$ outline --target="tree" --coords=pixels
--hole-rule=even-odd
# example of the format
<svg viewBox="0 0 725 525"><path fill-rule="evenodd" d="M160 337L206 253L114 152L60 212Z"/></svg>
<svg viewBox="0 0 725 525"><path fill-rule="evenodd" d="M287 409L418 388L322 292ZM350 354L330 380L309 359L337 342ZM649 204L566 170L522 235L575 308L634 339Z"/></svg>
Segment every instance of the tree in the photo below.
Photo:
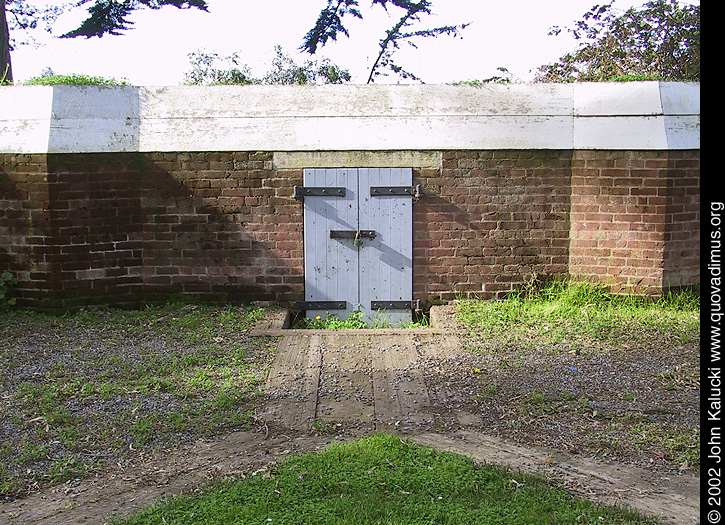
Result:
<svg viewBox="0 0 725 525"><path fill-rule="evenodd" d="M317 83L330 84L340 84L350 81L351 77L348 71L341 68L333 63L328 58L323 58L320 62L309 60L305 61L302 65L298 65L291 56L285 54L280 45L275 45L275 57L272 62L272 68L263 78L263 83L270 84L313 84Z"/></svg>
<svg viewBox="0 0 725 525"><path fill-rule="evenodd" d="M9 35L6 11L6 0L0 0L2 2L2 6L0 9L0 63L1 67L0 72L0 85L6 83L12 83L13 79L12 76Z"/></svg>
<svg viewBox="0 0 725 525"><path fill-rule="evenodd" d="M48 7L41 9L29 4L24 0L0 0L0 83L12 83L12 70L10 54L13 48L13 40L10 36L10 29L17 30L32 30L42 27L49 32L52 24L62 11L60 7Z"/></svg>
<svg viewBox="0 0 725 525"><path fill-rule="evenodd" d="M408 0L372 0L371 6L380 5L387 13L389 5L401 8L403 12L398 20L379 42L379 51L368 76L367 83L372 83L377 76L387 76L386 69L405 79L420 80L416 75L404 69L393 60L394 53L399 49L402 42L416 48L416 39L434 37L442 35L457 36L468 24L451 25L419 30L408 30L420 21L422 15L432 15L432 2L425 0L414 1ZM349 15L359 19L363 19L358 0L328 0L328 4L320 13L315 25L306 35L301 49L311 54L315 53L330 40L336 41L339 33L349 37L349 33L343 22L343 17Z"/></svg>
<svg viewBox="0 0 725 525"><path fill-rule="evenodd" d="M193 85L243 84L339 84L350 81L351 77L348 71L341 68L326 58L319 61L308 60L301 65L297 64L293 58L283 52L281 46L275 45L275 54L271 68L261 79L253 77L249 66L245 64L240 64L240 58L238 53L223 57L215 53L210 53L199 51L188 54L192 68L185 76L185 83Z"/></svg>
<svg viewBox="0 0 725 525"><path fill-rule="evenodd" d="M420 22L423 15L432 15L432 2L428 0L372 0L371 7L378 5L387 12L390 6L402 9L402 14L396 23L379 42L379 53L371 69L367 82L372 82L388 70L404 78L420 80L417 76L405 70L393 60L393 56L403 42L415 48L417 39L444 35L457 36L468 24L435 27L430 29L411 30L413 26ZM132 26L129 16L136 10L145 8L158 9L164 6L173 6L181 9L196 8L207 12L207 0L76 0L74 7L87 6L89 16L78 28L63 35L64 38L87 37L101 37L107 34L118 35ZM2 7L0 15L0 71L7 71L7 78L12 79L10 53L14 44L9 34L20 28L34 28L40 20L47 19L49 26L60 11L51 9L39 10L29 6L30 0L0 0ZM343 17L348 15L362 19L362 14L358 6L358 0L328 0L328 4L321 12L314 27L306 35L301 49L313 55L331 39L335 41L339 32L349 37L347 28L343 24ZM314 72L305 64L299 67L307 71L306 75L298 76L297 80L309 81L311 77L328 82L341 82L349 80L339 74L344 71L324 60ZM6 12L16 16L6 19ZM289 72L289 64L282 69Z"/></svg>
<svg viewBox="0 0 725 525"><path fill-rule="evenodd" d="M223 57L215 53L210 53L202 51L195 51L188 55L192 69L185 74L185 84L192 85L241 85L259 83L259 81L251 76L251 71L247 65L241 65L238 53Z"/></svg>
<svg viewBox="0 0 725 525"><path fill-rule="evenodd" d="M117 35L134 25L129 19L132 12L142 8L157 9L166 6L173 6L181 9L196 8L206 12L208 8L206 0L79 0L73 5L76 7L91 4L88 8L89 16L78 28L63 35L62 38L89 37L101 37L107 34ZM52 24L63 11L62 7L49 7L42 9L33 6L26 0L0 0L0 79L4 78L6 82L12 82L12 70L10 54L14 46L10 33L17 30L37 28L39 23L44 23L48 32Z"/></svg>
<svg viewBox="0 0 725 525"><path fill-rule="evenodd" d="M637 8L631 8L619 14L612 8L612 3L593 6L574 27L566 30L581 42L578 49L561 57L556 63L539 67L535 82L609 81L627 79L650 79L674 81L700 81L700 6L691 5L679 6L677 0L652 0ZM558 35L563 31L560 27L554 27L549 34Z"/></svg>

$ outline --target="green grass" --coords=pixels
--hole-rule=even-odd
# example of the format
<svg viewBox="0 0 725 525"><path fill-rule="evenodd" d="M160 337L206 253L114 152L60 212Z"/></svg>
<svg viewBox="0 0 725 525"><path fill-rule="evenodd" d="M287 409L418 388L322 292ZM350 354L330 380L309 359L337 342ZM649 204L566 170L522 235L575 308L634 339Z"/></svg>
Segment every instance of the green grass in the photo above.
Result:
<svg viewBox="0 0 725 525"><path fill-rule="evenodd" d="M476 300L460 301L458 316L470 329L473 334L504 348L516 347L526 350L561 347L591 346L614 346L625 349L637 344L658 344L678 345L698 340L700 316L699 295L693 292L666 295L656 300L642 297L609 294L604 287L585 282L554 282L542 287L528 287L501 301Z"/></svg>
<svg viewBox="0 0 725 525"><path fill-rule="evenodd" d="M28 487L51 484L97 471L105 457L123 459L131 452L206 437L234 428L247 428L274 354L274 343L268 338L252 338L245 334L264 314L263 308L227 306L217 307L176 303L133 311L113 310L83 311L70 315L56 316L20 311L0 314L0 404L9 424L3 427L0 440L0 494L14 496L25 492Z"/></svg>
<svg viewBox="0 0 725 525"><path fill-rule="evenodd" d="M273 523L296 524L457 524L466 524L621 523L656 523L627 510L605 507L574 497L549 485L544 480L490 465L479 465L464 456L437 451L391 435L376 435L355 442L335 445L320 453L295 456L261 474L244 479L217 484L199 496L174 498L135 515L123 522L127 525L164 523L173 524L264 524Z"/></svg>

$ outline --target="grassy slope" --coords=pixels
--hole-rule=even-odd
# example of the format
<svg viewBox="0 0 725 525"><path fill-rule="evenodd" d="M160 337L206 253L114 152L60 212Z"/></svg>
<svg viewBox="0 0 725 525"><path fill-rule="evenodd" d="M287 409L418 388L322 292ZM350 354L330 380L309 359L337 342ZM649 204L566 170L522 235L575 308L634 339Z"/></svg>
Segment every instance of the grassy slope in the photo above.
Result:
<svg viewBox="0 0 725 525"><path fill-rule="evenodd" d="M134 516L123 523L130 525L158 523L253 524L279 523L290 524L463 524L615 523L655 523L624 510L601 507L552 488L542 480L491 466L477 465L463 456L419 446L393 435L376 435L354 442L333 446L320 453L293 457L262 474L213 487L200 497L176 498Z"/></svg>

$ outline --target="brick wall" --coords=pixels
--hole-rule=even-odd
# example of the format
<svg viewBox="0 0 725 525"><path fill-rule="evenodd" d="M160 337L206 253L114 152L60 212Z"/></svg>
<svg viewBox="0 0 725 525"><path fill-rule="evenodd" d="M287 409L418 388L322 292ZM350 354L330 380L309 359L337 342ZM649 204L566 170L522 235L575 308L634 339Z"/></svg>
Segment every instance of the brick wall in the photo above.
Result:
<svg viewBox="0 0 725 525"><path fill-rule="evenodd" d="M576 151L572 160L571 233L569 272L576 278L586 278L611 285L615 290L660 294L670 286L675 287L699 284L699 152L676 152Z"/></svg>
<svg viewBox="0 0 725 525"><path fill-rule="evenodd" d="M198 153L122 153L106 154L0 155L0 271L7 269L19 277L19 303L29 306L60 309L99 304L131 306L167 298L169 294L189 294L207 300L241 302L257 300L289 304L304 297L302 203L293 199L293 186L302 184L301 169L274 169L272 152L202 152ZM415 184L422 184L424 195L414 205L414 297L427 302L448 301L459 295L502 296L534 276L541 278L570 276L591 278L628 290L661 292L666 286L699 284L699 151L666 152L507 150L503 151L444 151L441 169L414 169Z"/></svg>
<svg viewBox="0 0 725 525"><path fill-rule="evenodd" d="M237 302L262 301L289 302L302 297L304 283L303 266L302 205L293 199L293 185L302 185L302 172L298 170L276 171L272 169L271 153L255 152L217 153L164 153L144 155L143 185L145 189L141 202L143 211L144 264L143 271L145 291L148 298L156 299L170 292L198 295L211 300Z"/></svg>
<svg viewBox="0 0 725 525"><path fill-rule="evenodd" d="M49 199L49 191L47 181L47 159L45 155L7 154L0 154L0 272L9 270L21 281L20 288L23 298L30 302L44 300L52 284L51 272L52 258L49 247L52 241Z"/></svg>
<svg viewBox="0 0 725 525"><path fill-rule="evenodd" d="M667 159L668 179L666 213L663 285L675 287L698 285L700 281L700 158L699 151L684 151L682 152L669 152Z"/></svg>
<svg viewBox="0 0 725 525"><path fill-rule="evenodd" d="M172 294L186 294L206 300L239 302L260 301L290 302L303 293L302 207L292 196L292 186L302 183L301 171L274 172L271 168L271 153L231 153L7 155L0 157L0 269L12 271L21 280L16 291L20 304L56 309L105 304L136 307L143 301L162 300Z"/></svg>
<svg viewBox="0 0 725 525"><path fill-rule="evenodd" d="M443 152L442 170L424 170L416 173L425 194L414 206L414 291L417 298L448 301L458 296L480 295L487 298L500 297L534 276L567 277L568 265L571 151L552 151L540 150L508 151L459 151Z"/></svg>

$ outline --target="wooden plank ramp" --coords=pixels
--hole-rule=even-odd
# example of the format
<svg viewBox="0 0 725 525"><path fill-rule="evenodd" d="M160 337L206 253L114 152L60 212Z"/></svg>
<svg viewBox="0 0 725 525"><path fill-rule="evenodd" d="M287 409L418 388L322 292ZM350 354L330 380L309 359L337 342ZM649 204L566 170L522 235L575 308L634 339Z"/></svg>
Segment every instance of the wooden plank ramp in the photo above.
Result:
<svg viewBox="0 0 725 525"><path fill-rule="evenodd" d="M263 419L276 422L287 428L306 429L312 425L315 416L322 350L320 337L312 334L306 335L299 335L283 338L279 343L276 357L268 376L266 386L270 396L270 401L261 415Z"/></svg>
<svg viewBox="0 0 725 525"><path fill-rule="evenodd" d="M431 427L435 422L428 390L425 383L421 356L442 357L458 349L457 338L436 333L373 330L348 332L344 331L297 331L281 339L266 385L269 398L265 410L260 414L263 419L288 428L308 430L317 425L344 423L366 430L396 429L414 431Z"/></svg>

